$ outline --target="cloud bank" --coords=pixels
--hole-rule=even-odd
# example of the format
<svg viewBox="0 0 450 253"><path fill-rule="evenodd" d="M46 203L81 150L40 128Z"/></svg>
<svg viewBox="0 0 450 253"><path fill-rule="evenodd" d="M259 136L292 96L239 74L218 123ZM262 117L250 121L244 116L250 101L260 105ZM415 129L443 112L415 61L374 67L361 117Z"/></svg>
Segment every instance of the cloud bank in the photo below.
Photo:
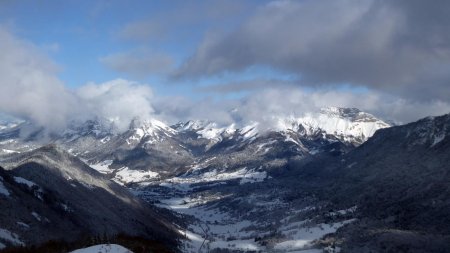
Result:
<svg viewBox="0 0 450 253"><path fill-rule="evenodd" d="M450 112L450 104L440 101L419 101L409 100L378 92L365 92L359 93L329 89L311 90L298 87L285 86L278 88L268 88L258 91L240 99L219 100L205 99L195 102L182 97L175 98L157 98L154 102L156 115L168 122L184 121L194 119L212 120L222 125L236 123L243 125L253 122L259 122L269 127L273 126L277 117L301 116L306 113L315 112L322 108L332 106L351 108L355 107L363 111L371 113L380 118L400 124L414 121L426 116L446 114ZM275 82L272 87L277 87Z"/></svg>
<svg viewBox="0 0 450 253"><path fill-rule="evenodd" d="M445 100L417 100L410 98L405 98L375 89L359 92L349 89L339 90L325 87L313 89L303 88L291 81L261 80L256 79L232 85L224 84L209 87L200 92L221 94L244 90L250 91L245 97L236 99L218 99L214 95L201 99L194 99L181 96L177 97L171 96L167 97L155 95L149 85L122 79L117 79L103 83L88 83L74 90L69 89L57 78L58 66L54 63L34 45L26 41L19 39L4 28L0 28L0 100L0 111L29 120L52 131L63 129L70 121L81 121L97 117L111 120L122 130L126 129L133 118L137 116L143 119L156 118L171 124L192 119L203 119L215 121L222 125L237 123L243 125L256 120L269 127L272 122L272 116L299 116L326 106L356 107L380 117L405 123L430 115L438 115L450 112L450 103Z"/></svg>
<svg viewBox="0 0 450 253"><path fill-rule="evenodd" d="M450 17L448 13L450 2L445 0L428 1L416 0L344 0L328 1L307 0L303 1L274 1L257 9L255 13L235 30L229 33L211 33L206 36L195 52L173 75L177 78L202 78L228 72L239 72L256 65L265 65L297 75L302 85L319 86L342 83L362 86L408 98L427 101L434 99L447 101L450 96L449 82L450 78Z"/></svg>
<svg viewBox="0 0 450 253"><path fill-rule="evenodd" d="M100 84L89 83L75 90L70 90L57 78L58 67L33 44L17 38L6 29L0 27L0 75L0 111L22 118L30 120L40 126L44 126L51 131L64 128L70 121L83 120L95 117L105 118L115 122L121 130L126 128L133 117L138 116L142 118L152 117L153 109L150 102L153 96L150 86L120 79Z"/></svg>

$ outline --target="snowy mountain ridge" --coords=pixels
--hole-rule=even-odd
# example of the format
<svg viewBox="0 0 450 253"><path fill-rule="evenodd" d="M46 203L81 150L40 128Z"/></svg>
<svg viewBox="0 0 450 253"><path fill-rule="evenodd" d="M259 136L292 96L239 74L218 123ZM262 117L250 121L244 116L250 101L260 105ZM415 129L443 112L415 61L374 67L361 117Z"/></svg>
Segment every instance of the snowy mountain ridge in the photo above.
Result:
<svg viewBox="0 0 450 253"><path fill-rule="evenodd" d="M125 131L129 136L126 143L136 144L145 138L148 143L159 142L165 138L169 138L181 133L194 132L201 138L209 140L214 143L220 142L225 138L235 135L240 136L241 140L253 140L258 136L271 132L297 132L305 136L311 136L319 134L333 135L342 141L356 144L360 144L373 135L376 130L391 126L387 123L368 113L363 112L355 108L349 108L327 107L315 112L306 113L302 116L294 115L287 116L269 115L264 122L251 121L244 124L236 122L226 125L221 125L216 122L204 120L192 120L171 126L157 119L141 119L137 117L130 122L130 127ZM64 131L52 135L67 142L71 142L82 137L91 136L96 139L102 139L102 142L107 142L111 137L123 134L114 123L105 119L94 119L83 122L72 122ZM4 132L30 123L25 121L11 122L3 122L0 127L0 131Z"/></svg>
<svg viewBox="0 0 450 253"><path fill-rule="evenodd" d="M178 131L193 131L199 134L203 138L218 141L222 139L221 136L228 136L236 132L241 135L246 139L252 138L267 132L273 131L278 132L290 132L288 131L300 132L304 136L310 136L322 133L335 136L342 141L358 144L361 144L374 134L376 130L389 127L391 125L368 113L363 112L355 108L348 108L328 107L321 109L317 112L306 113L300 117L292 115L287 117L281 116L271 116L269 122L275 122L274 124L268 125L261 122L252 122L240 128L236 128L237 123L233 123L228 126L220 126L216 123L212 122L199 120L180 123L173 127Z"/></svg>
<svg viewBox="0 0 450 253"><path fill-rule="evenodd" d="M374 134L376 130L389 127L390 125L370 114L361 111L355 108L345 108L329 107L321 109L319 113L307 113L305 116L297 118L293 117L284 118L280 118L277 123L277 127L279 131L287 131L291 130L301 132L305 135L313 135L323 130L324 134L334 135L342 141L349 142L356 142L357 144L361 144Z"/></svg>
<svg viewBox="0 0 450 253"><path fill-rule="evenodd" d="M22 121L4 128L0 128L0 140L5 151L0 153L19 152L32 149L49 142L63 145L77 153L82 152L91 152L95 150L115 149L119 148L132 149L138 147L151 146L157 149L164 147L168 150L176 147L180 153L186 152L185 143L203 146L205 151L221 143L235 144L239 146L253 142L258 138L266 138L274 132L285 136L286 141L292 140L302 146L298 138L314 139L319 138L344 142L351 145L360 145L375 133L379 129L391 126L387 123L370 114L361 111L355 108L347 108L327 107L315 112L306 113L301 116L293 115L289 116L269 115L267 120L258 122L254 121L243 124L238 122L222 125L216 122L204 120L191 120L170 126L162 121L155 119L141 119L137 117L131 121L127 130L121 132L112 121L105 119L94 119L83 122L72 122L66 129L59 133L46 134L42 127L38 127L27 121Z"/></svg>

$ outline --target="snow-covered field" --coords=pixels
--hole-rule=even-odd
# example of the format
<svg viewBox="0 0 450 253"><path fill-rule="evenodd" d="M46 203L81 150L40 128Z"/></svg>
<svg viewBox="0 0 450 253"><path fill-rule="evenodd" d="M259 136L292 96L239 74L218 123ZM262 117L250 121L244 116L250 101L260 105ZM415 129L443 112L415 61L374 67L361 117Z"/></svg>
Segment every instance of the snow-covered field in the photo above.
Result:
<svg viewBox="0 0 450 253"><path fill-rule="evenodd" d="M115 181L121 184L125 183L144 182L149 180L158 178L159 176L160 175L156 172L139 170L132 170L127 167L123 167L116 172Z"/></svg>
<svg viewBox="0 0 450 253"><path fill-rule="evenodd" d="M269 236L270 232L264 229L266 224L253 220L240 219L228 213L220 211L219 208L211 208L207 203L201 204L193 202L189 202L189 199L167 200L161 206L169 208L179 213L195 217L187 229L181 229L180 231L188 240L184 241L183 252L207 252L212 249L228 249L246 251L256 251L295 252L324 252L313 243L329 233L335 233L337 229L345 225L354 221L354 219L345 220L338 222L327 224L323 223L319 224L312 223L308 220L297 222L290 222L286 219L283 224L277 230L281 236L270 245L266 245L255 239L259 237Z"/></svg>
<svg viewBox="0 0 450 253"><path fill-rule="evenodd" d="M239 180L239 184L253 183L262 182L269 177L266 172L255 168L251 169L245 167L240 169L233 172L222 172L215 170L210 171L203 173L199 175L194 174L194 173L182 176L170 178L159 183L159 185L167 187L174 188L186 192L193 190L195 188L193 185L201 183L211 183L215 182L217 183L224 182L230 180Z"/></svg>
<svg viewBox="0 0 450 253"><path fill-rule="evenodd" d="M354 219L349 219L351 220L347 220L335 223L327 224L317 224L314 226L293 226L293 224L288 224L282 227L282 233L286 236L287 240L277 244L274 247L274 249L286 251L297 250L301 250L313 245L310 244L315 240L319 239L328 234L335 233L337 229L345 225L354 221Z"/></svg>
<svg viewBox="0 0 450 253"><path fill-rule="evenodd" d="M114 162L111 160L106 160L96 164L90 164L90 167L96 170L101 173L106 174L113 172L113 170L108 167Z"/></svg>
<svg viewBox="0 0 450 253"><path fill-rule="evenodd" d="M97 245L86 248L80 249L70 252L71 253L133 253L133 252L119 245L113 244L99 244L101 245Z"/></svg>
<svg viewBox="0 0 450 253"><path fill-rule="evenodd" d="M159 178L159 173L148 170L132 170L127 167L123 167L115 171L115 176L114 181L120 184L134 183L139 182L143 182ZM101 162L88 165L92 168L103 174L110 174L114 172L114 170L110 168L113 162L112 160L106 160Z"/></svg>
<svg viewBox="0 0 450 253"><path fill-rule="evenodd" d="M329 217L337 217L338 219L329 223L316 223L312 221L315 216L304 220L296 220L299 214L315 211L315 206L310 206L302 209L288 208L289 204L274 195L255 192L246 196L235 196L231 194L223 195L198 192L196 187L190 184L202 182L209 186L214 186L219 180L226 184L227 180L240 179L240 183L248 179L243 175L253 175L248 169L244 168L231 173L218 173L214 171L202 174L195 178L172 178L161 184L154 182L155 189L159 189L151 193L145 192L152 199L158 199L157 206L170 209L184 216L189 226L179 229L186 239L183 243L182 252L207 252L213 249L223 249L244 251L260 251L318 253L324 250L314 243L327 234L334 233L341 227L355 220L353 219L339 219L339 216L350 214L357 207L328 213ZM224 207L221 201L230 201L230 198L232 202L247 203L254 208L243 214L239 214ZM268 213L285 208L283 216L271 216L268 220L260 219L259 214ZM258 180L252 180L251 183L258 183ZM260 178L266 179L266 175ZM139 195L143 192L135 192Z"/></svg>

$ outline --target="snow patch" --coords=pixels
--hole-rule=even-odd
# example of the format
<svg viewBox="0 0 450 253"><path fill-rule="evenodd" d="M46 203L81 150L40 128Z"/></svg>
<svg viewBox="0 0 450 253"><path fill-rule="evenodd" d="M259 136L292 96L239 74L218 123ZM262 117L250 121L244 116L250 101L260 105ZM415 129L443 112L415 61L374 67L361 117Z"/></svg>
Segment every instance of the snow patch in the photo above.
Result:
<svg viewBox="0 0 450 253"><path fill-rule="evenodd" d="M127 249L122 246L115 244L99 244L101 245L97 245L73 251L69 252L71 253L133 253L133 252Z"/></svg>
<svg viewBox="0 0 450 253"><path fill-rule="evenodd" d="M19 222L16 222L18 225L26 229L29 229L31 227L29 225L23 222L17 221Z"/></svg>
<svg viewBox="0 0 450 253"><path fill-rule="evenodd" d="M263 153L267 153L267 150L268 152L271 148L270 145L271 145L277 142L277 140L270 140L272 141L268 141L268 142L257 145L257 148L256 153L257 153L263 149L264 147L269 146L268 148L265 148L263 152Z"/></svg>
<svg viewBox="0 0 450 253"><path fill-rule="evenodd" d="M350 164L346 167L348 168L351 168L357 164L357 162L354 162Z"/></svg>
<svg viewBox="0 0 450 253"><path fill-rule="evenodd" d="M117 171L115 177L115 181L122 184L125 183L134 183L147 181L153 179L159 178L159 173L150 171L138 170L134 170L130 169L127 167L123 167Z"/></svg>
<svg viewBox="0 0 450 253"><path fill-rule="evenodd" d="M0 239L2 239L11 243L14 245L21 246L25 246L25 245L20 239L18 235L9 231L5 229L0 228Z"/></svg>
<svg viewBox="0 0 450 253"><path fill-rule="evenodd" d="M245 141L250 140L250 142L254 140L255 140L259 133L257 126L258 126L258 123L253 123L251 124L246 126L241 129L240 132L243 136L243 140Z"/></svg>
<svg viewBox="0 0 450 253"><path fill-rule="evenodd" d="M435 136L434 137L433 142L431 146L432 147L439 143L445 139L445 135L446 134L442 133L440 134L439 134Z"/></svg>
<svg viewBox="0 0 450 253"><path fill-rule="evenodd" d="M31 214L36 220L41 221L42 220L41 216L37 213L33 211Z"/></svg>
<svg viewBox="0 0 450 253"><path fill-rule="evenodd" d="M299 226L299 228L293 228L292 225L294 224L289 224L283 229L282 233L287 236L288 240L277 244L276 244L273 249L286 251L297 250L301 250L312 246L313 241L317 240L328 234L335 233L337 229L356 220L354 219L347 220L330 224L318 224L312 227L305 227Z"/></svg>
<svg viewBox="0 0 450 253"><path fill-rule="evenodd" d="M29 187L30 188L34 187L32 186L38 186L33 182L28 180L21 177L14 177L15 182L20 183L18 184L23 184Z"/></svg>
<svg viewBox="0 0 450 253"><path fill-rule="evenodd" d="M1 149L2 151L2 153L9 154L19 153L21 152L13 150L5 149Z"/></svg>
<svg viewBox="0 0 450 253"><path fill-rule="evenodd" d="M260 171L250 170L252 171L247 171L247 173L243 175L243 176L240 182L241 185L246 183L250 183L263 182L267 177L267 172L265 171Z"/></svg>
<svg viewBox="0 0 450 253"><path fill-rule="evenodd" d="M286 136L285 142L292 142L296 144L298 146L302 147L302 146L298 141L294 140L291 136L287 135Z"/></svg>
<svg viewBox="0 0 450 253"><path fill-rule="evenodd" d="M104 138L99 141L104 144L110 141L111 138L108 136Z"/></svg>
<svg viewBox="0 0 450 253"><path fill-rule="evenodd" d="M113 160L106 160L101 162L100 163L88 165L92 168L103 174L108 174L114 171L108 167L113 163Z"/></svg>

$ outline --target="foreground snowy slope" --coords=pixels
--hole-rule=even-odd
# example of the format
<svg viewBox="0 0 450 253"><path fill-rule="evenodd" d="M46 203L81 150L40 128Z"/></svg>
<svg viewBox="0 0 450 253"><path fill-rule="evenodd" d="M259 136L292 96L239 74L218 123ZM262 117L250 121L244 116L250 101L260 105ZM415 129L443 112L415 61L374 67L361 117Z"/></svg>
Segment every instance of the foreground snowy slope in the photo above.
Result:
<svg viewBox="0 0 450 253"><path fill-rule="evenodd" d="M103 244L101 245L97 245L86 248L80 249L73 251L69 252L72 253L133 253L133 252L119 245L111 244Z"/></svg>

